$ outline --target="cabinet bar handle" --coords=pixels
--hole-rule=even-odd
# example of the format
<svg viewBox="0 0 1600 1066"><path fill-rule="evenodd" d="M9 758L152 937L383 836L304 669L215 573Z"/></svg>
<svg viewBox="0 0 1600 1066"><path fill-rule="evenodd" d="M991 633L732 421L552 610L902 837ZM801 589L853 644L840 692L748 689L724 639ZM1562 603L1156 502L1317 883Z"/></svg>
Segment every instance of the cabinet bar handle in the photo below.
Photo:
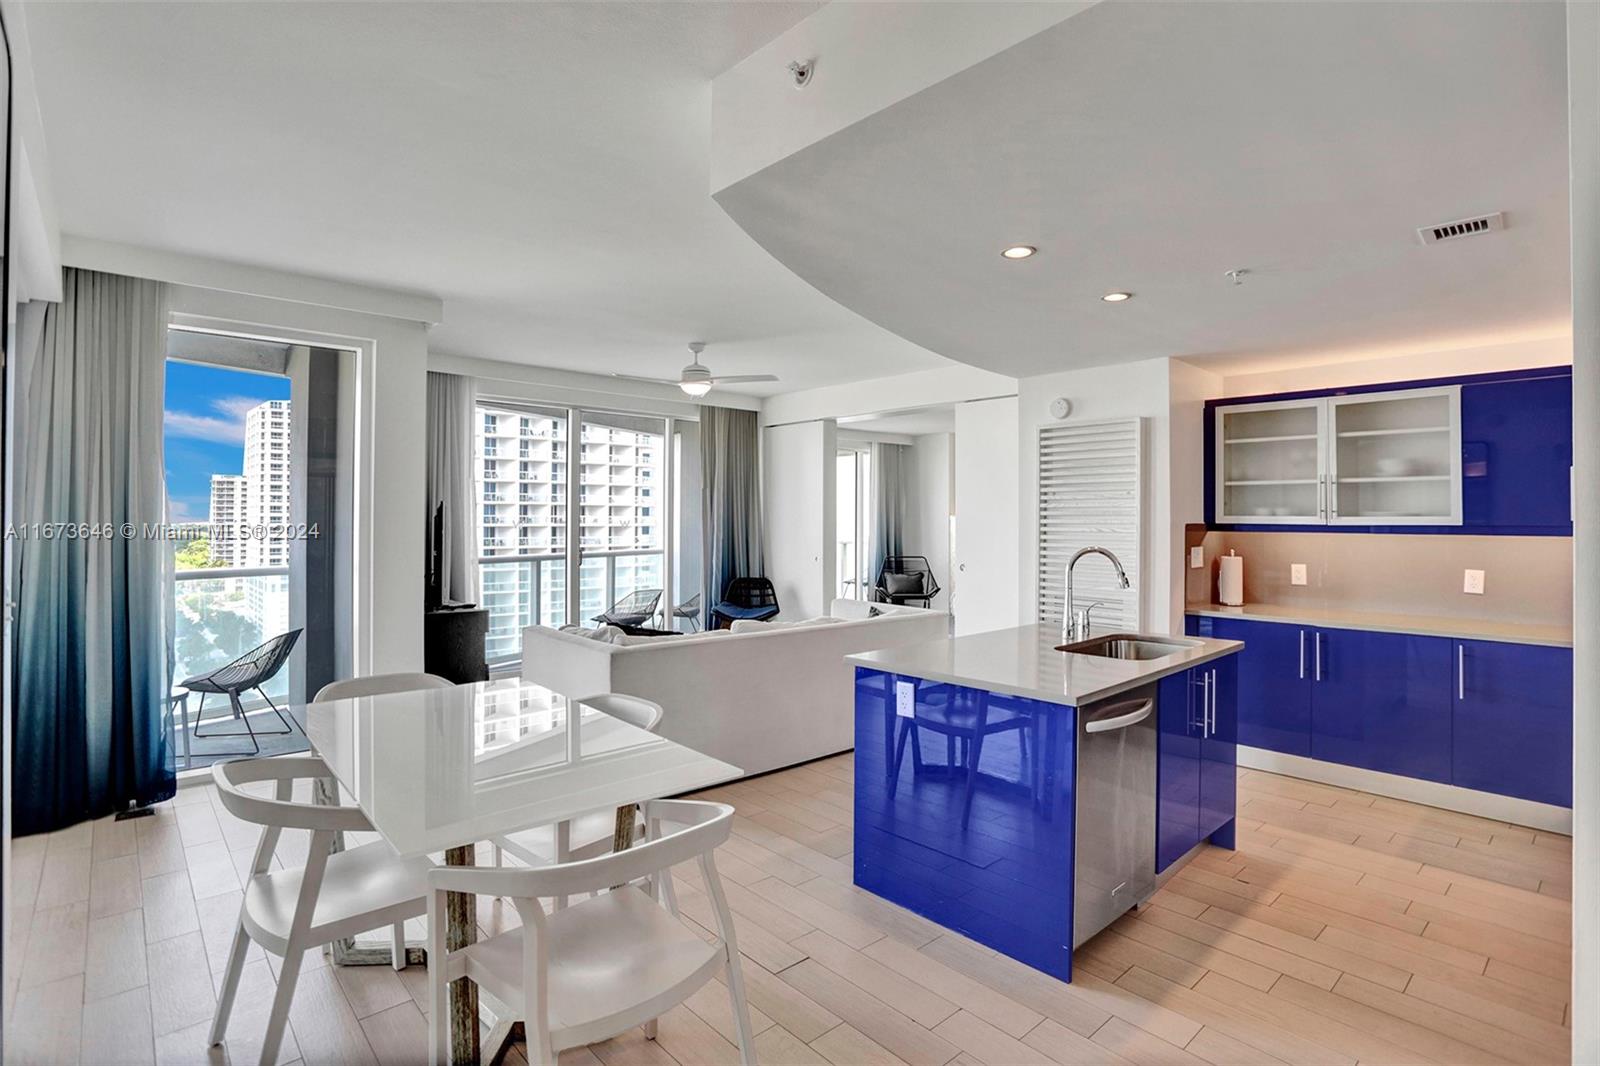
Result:
<svg viewBox="0 0 1600 1066"><path fill-rule="evenodd" d="M1464 657L1464 644L1458 644L1458 699L1465 701Z"/></svg>
<svg viewBox="0 0 1600 1066"><path fill-rule="evenodd" d="M1306 676L1305 669L1306 664L1305 659L1305 654L1304 639L1305 633L1302 628L1299 632L1299 664L1298 677L1303 680Z"/></svg>
<svg viewBox="0 0 1600 1066"><path fill-rule="evenodd" d="M1216 736L1216 715L1218 694L1218 686L1216 670L1212 669L1210 673L1211 679L1211 691L1209 725L1209 736Z"/></svg>
<svg viewBox="0 0 1600 1066"><path fill-rule="evenodd" d="M1320 631L1316 631L1314 635L1314 677L1317 682L1322 681L1322 635Z"/></svg>

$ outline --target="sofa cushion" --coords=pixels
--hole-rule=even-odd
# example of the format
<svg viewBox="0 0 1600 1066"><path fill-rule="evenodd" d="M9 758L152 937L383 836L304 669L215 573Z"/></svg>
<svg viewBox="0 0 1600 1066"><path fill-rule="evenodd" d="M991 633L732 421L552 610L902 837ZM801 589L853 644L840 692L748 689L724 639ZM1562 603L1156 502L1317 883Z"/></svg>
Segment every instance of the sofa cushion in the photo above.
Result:
<svg viewBox="0 0 1600 1066"><path fill-rule="evenodd" d="M815 618L784 622L743 619L732 621L729 630L732 634L770 632L840 623L847 619L828 616L820 616Z"/></svg>

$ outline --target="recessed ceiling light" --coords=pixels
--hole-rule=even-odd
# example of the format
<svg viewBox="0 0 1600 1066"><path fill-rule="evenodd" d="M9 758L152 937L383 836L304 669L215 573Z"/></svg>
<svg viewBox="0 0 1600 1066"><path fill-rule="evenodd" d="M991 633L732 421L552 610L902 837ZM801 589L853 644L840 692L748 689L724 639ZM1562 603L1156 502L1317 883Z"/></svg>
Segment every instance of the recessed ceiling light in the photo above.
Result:
<svg viewBox="0 0 1600 1066"><path fill-rule="evenodd" d="M1037 252L1037 248L1033 246L1023 245L1016 245L1004 249L1001 254L1004 258L1016 260L1025 259L1032 256Z"/></svg>
<svg viewBox="0 0 1600 1066"><path fill-rule="evenodd" d="M1131 298L1133 294L1125 291L1115 291L1104 294L1101 298L1104 302L1116 303L1125 301Z"/></svg>

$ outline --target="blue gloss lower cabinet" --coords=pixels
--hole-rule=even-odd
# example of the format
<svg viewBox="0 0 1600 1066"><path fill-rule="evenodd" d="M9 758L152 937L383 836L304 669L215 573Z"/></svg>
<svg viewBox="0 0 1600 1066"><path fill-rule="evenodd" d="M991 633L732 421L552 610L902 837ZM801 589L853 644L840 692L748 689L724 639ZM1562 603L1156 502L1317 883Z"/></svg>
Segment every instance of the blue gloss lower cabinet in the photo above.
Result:
<svg viewBox="0 0 1600 1066"><path fill-rule="evenodd" d="M1457 786L1566 807L1571 807L1572 765L1573 655L1571 649L1484 641L1456 641L1453 680L1454 705L1452 783Z"/></svg>
<svg viewBox="0 0 1600 1066"><path fill-rule="evenodd" d="M1452 777L1452 711L1451 691L1453 642L1450 638L1337 629L1317 629L1312 638L1311 756L1320 760L1448 784Z"/></svg>
<svg viewBox="0 0 1600 1066"><path fill-rule="evenodd" d="M1232 847L1236 806L1238 653L1161 679L1158 685L1157 847L1156 868L1160 874L1204 839L1210 838L1221 846Z"/></svg>
<svg viewBox="0 0 1600 1066"><path fill-rule="evenodd" d="M1201 742L1195 716L1201 701L1193 671L1183 671L1158 681L1157 872L1163 871L1186 853L1201 839L1200 820Z"/></svg>
<svg viewBox="0 0 1600 1066"><path fill-rule="evenodd" d="M1200 635L1245 642L1245 649L1231 658L1236 662L1237 684L1228 686L1228 691L1237 694L1237 744L1305 757L1311 756L1311 722L1312 676L1309 656L1315 633L1311 628L1297 625L1232 618L1199 617Z"/></svg>
<svg viewBox="0 0 1600 1066"><path fill-rule="evenodd" d="M1211 704L1209 725L1204 725L1201 746L1200 769L1199 833L1201 837L1214 838L1214 843L1227 847L1233 847L1233 827L1237 803L1237 699L1239 692L1239 654L1234 654L1216 660L1191 672L1199 673L1210 669L1209 693Z"/></svg>

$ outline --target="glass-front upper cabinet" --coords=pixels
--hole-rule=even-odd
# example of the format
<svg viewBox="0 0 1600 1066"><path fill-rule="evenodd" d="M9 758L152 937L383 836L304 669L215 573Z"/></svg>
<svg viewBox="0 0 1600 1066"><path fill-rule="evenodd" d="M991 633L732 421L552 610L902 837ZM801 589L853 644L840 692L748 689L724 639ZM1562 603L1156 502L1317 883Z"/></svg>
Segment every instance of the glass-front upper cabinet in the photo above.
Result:
<svg viewBox="0 0 1600 1066"><path fill-rule="evenodd" d="M1216 522L1233 524L1458 525L1462 523L1460 387L1443 387L1224 406L1215 409Z"/></svg>
<svg viewBox="0 0 1600 1066"><path fill-rule="evenodd" d="M1327 409L1323 399L1306 399L1220 407L1216 409L1216 513L1218 522L1260 524L1312 524L1324 522L1325 450L1323 446Z"/></svg>
<svg viewBox="0 0 1600 1066"><path fill-rule="evenodd" d="M1328 523L1347 525L1456 525L1462 523L1460 391L1458 385L1398 392L1328 397L1329 457Z"/></svg>

